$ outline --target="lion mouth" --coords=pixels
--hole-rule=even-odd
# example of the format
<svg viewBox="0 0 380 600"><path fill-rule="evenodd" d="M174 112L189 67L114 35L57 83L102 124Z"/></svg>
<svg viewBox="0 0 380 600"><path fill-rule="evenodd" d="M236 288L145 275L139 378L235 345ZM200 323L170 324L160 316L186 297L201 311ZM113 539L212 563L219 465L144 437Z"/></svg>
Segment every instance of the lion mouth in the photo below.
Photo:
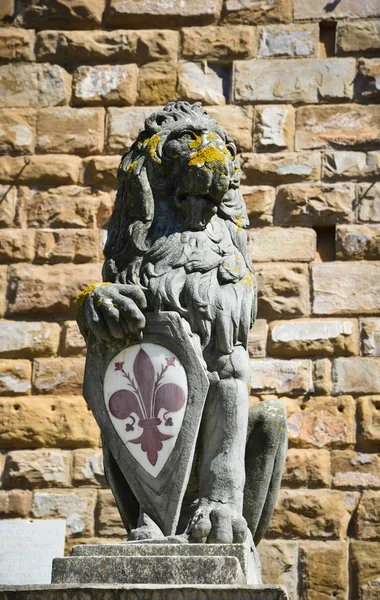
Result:
<svg viewBox="0 0 380 600"><path fill-rule="evenodd" d="M220 204L220 202L209 194L204 194L200 195L196 194L180 193L177 197L177 201L179 205L183 205L184 203L195 204L199 204L210 205L210 208L217 208Z"/></svg>

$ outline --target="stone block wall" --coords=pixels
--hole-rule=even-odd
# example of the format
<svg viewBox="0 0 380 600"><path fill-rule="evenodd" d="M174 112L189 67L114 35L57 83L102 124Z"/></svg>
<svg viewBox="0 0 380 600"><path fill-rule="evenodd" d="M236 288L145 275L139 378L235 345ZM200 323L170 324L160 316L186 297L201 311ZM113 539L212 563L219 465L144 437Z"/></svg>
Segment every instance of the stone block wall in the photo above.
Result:
<svg viewBox="0 0 380 600"><path fill-rule="evenodd" d="M380 203L380 0L170 0L17 0L0 1L0 367L0 518L67 518L67 544L122 539L123 530L103 474L98 429L81 396L85 349L75 323L74 296L88 284L99 281L106 225L113 204L118 162L152 109L174 99L203 102L236 139L241 155L244 194L250 219L249 243L259 283L259 314L250 339L252 403L268 397L282 397L288 406L290 445L283 487L267 539L260 546L265 578L287 584L292 600L379 599L380 579Z"/></svg>

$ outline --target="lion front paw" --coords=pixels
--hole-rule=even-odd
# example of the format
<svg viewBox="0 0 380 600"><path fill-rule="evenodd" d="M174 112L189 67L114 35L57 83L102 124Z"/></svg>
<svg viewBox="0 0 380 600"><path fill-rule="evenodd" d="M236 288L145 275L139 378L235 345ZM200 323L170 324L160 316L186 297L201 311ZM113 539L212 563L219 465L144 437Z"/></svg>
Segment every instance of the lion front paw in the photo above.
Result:
<svg viewBox="0 0 380 600"><path fill-rule="evenodd" d="M243 543L247 535L247 523L243 516L234 514L229 507L214 503L205 508L199 508L195 513L188 528L188 532L192 541L199 543Z"/></svg>

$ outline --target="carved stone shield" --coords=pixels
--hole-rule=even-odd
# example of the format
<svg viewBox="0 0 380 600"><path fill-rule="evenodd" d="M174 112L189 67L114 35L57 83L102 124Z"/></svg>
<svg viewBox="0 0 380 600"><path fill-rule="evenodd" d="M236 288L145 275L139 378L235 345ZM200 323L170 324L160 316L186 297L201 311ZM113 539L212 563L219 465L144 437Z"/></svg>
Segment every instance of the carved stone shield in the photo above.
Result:
<svg viewBox="0 0 380 600"><path fill-rule="evenodd" d="M124 342L105 343L98 340L88 344L88 349L83 394L97 421L105 440L143 511L157 524L165 535L175 534L183 498L190 474L198 432L209 384L206 372L179 315L175 312L147 313L142 343L128 345Z"/></svg>

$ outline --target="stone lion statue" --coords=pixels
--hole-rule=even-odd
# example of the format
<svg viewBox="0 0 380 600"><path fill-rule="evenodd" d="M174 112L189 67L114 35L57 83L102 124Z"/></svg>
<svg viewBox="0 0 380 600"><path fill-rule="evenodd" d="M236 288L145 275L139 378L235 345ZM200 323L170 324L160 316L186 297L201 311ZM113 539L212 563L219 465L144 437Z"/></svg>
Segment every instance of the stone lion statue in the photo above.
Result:
<svg viewBox="0 0 380 600"><path fill-rule="evenodd" d="M194 346L206 369L210 382L190 477L183 503L177 531L195 542L222 543L243 542L247 535L247 525L256 545L265 533L275 505L284 465L287 443L285 412L282 403L273 400L259 403L249 409L249 383L248 334L256 316L257 288L246 239L247 213L239 187L241 172L234 142L223 128L198 103L172 102L147 118L143 129L129 151L124 154L118 172L119 185L114 210L109 223L102 279L109 284L96 286L87 294L80 312L79 321L83 333L105 340L126 338L139 341L144 328L146 312L175 311L181 316L192 338ZM105 442L104 445L105 472L130 539L146 539L155 535L154 527L139 512L138 503Z"/></svg>

